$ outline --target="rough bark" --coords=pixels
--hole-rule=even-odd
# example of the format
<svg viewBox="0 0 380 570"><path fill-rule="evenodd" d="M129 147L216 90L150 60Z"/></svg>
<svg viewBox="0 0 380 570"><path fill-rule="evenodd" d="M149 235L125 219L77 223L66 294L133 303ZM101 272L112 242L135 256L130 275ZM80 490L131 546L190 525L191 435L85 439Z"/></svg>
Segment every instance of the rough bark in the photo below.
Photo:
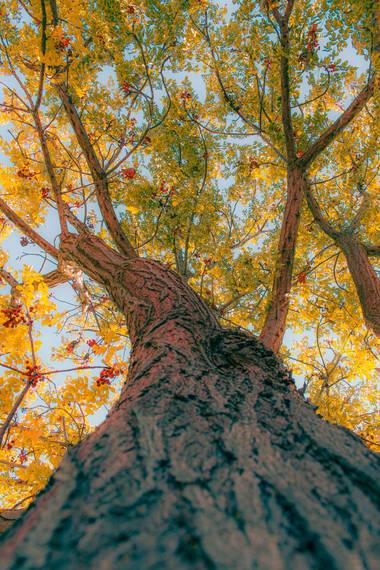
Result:
<svg viewBox="0 0 380 570"><path fill-rule="evenodd" d="M269 348L277 353L281 346L286 328L286 323L289 307L289 297L291 289L293 269L303 196L306 183L304 173L297 168L288 170L287 191L287 198L277 251L278 251L271 296L269 302L266 316L260 336L260 340Z"/></svg>
<svg viewBox="0 0 380 570"><path fill-rule="evenodd" d="M94 276L103 274L109 291L128 317L133 345L128 379L119 400L103 424L79 446L69 452L46 489L22 519L8 532L0 548L2 570L69 570L248 569L271 570L290 569L377 569L380 552L380 458L369 451L354 434L323 422L298 393L287 371L261 343L242 332L221 330L206 306L177 275L155 262L137 258L126 260L109 250L108 269L91 267ZM73 236L64 243L65 254L85 263L85 252L96 251L96 238L81 246ZM99 264L106 250L98 251Z"/></svg>
<svg viewBox="0 0 380 570"><path fill-rule="evenodd" d="M361 242L356 233L355 225L347 231L342 231L335 228L332 224L323 214L321 209L310 188L310 184L306 184L305 191L307 200L310 210L319 226L335 243L340 248L344 255L359 298L363 316L367 327L373 331L377 336L380 336L380 280L375 271L369 259L370 255L378 255L378 247L365 244Z"/></svg>
<svg viewBox="0 0 380 570"><path fill-rule="evenodd" d="M380 337L380 280L375 271L369 259L367 250L355 234L341 234L335 241L345 255L346 261L358 295L364 319L367 325L376 335Z"/></svg>

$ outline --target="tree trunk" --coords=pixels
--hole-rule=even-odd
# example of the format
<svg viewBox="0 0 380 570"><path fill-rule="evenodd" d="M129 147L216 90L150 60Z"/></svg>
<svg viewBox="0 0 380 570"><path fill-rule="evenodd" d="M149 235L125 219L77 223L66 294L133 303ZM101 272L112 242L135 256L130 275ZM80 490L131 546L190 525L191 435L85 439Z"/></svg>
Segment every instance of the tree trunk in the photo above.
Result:
<svg viewBox="0 0 380 570"><path fill-rule="evenodd" d="M22 519L7 534L0 549L1 569L11 570L114 570L257 569L261 570L300 569L377 569L380 555L380 510L379 457L368 450L354 434L323 422L298 393L287 371L264 345L243 332L222 330L205 305L178 276L155 262L142 259L122 260L118 253L106 261L113 272L91 268L94 276L104 273L108 289L128 317L133 345L128 379L119 400L101 426L76 448L70 451L44 491ZM64 248L85 265L85 247L71 240Z"/></svg>
<svg viewBox="0 0 380 570"><path fill-rule="evenodd" d="M362 311L363 316L367 326L380 338L380 280L370 262L367 251L365 247L354 234L342 234L335 240L343 252L345 256L348 268L356 288Z"/></svg>
<svg viewBox="0 0 380 570"><path fill-rule="evenodd" d="M303 196L306 182L304 173L297 168L289 169L287 184L287 198L278 246L277 251L277 258L272 289L265 320L260 337L264 345L277 353L281 347L286 328L286 323L289 307L289 297L291 289L293 270Z"/></svg>

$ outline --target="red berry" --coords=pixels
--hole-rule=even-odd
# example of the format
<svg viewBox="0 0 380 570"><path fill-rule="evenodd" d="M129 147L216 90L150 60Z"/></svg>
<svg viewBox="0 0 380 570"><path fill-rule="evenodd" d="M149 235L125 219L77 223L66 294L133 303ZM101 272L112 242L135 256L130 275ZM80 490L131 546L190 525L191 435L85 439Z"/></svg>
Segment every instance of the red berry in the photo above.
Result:
<svg viewBox="0 0 380 570"><path fill-rule="evenodd" d="M60 38L59 43L59 47L63 49L64 49L68 48L71 42L71 39L67 36L64 35Z"/></svg>
<svg viewBox="0 0 380 570"><path fill-rule="evenodd" d="M27 455L25 451L23 450L22 450L19 456L20 463L23 464L27 459Z"/></svg>
<svg viewBox="0 0 380 570"><path fill-rule="evenodd" d="M136 173L136 169L131 167L132 168L128 168L122 169L122 174L125 180L126 179L132 179L135 177Z"/></svg>
<svg viewBox="0 0 380 570"><path fill-rule="evenodd" d="M297 278L297 282L301 284L305 284L306 283L306 279L307 275L306 271L302 271L302 272L298 274Z"/></svg>

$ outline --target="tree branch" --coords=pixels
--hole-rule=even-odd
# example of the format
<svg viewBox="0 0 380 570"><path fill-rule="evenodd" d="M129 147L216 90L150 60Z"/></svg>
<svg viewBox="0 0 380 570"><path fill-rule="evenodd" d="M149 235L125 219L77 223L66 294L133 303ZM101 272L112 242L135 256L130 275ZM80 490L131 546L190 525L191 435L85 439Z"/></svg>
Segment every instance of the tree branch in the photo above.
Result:
<svg viewBox="0 0 380 570"><path fill-rule="evenodd" d="M261 127L247 118L240 108L240 106L236 103L228 92L220 73L215 53L208 30L207 22L205 30L197 29L204 37L209 47L214 66L215 75L221 89L224 98L229 107L241 118L243 122L247 124L254 129L255 133L286 163L286 158L282 152L272 143L270 139L262 129Z"/></svg>
<svg viewBox="0 0 380 570"><path fill-rule="evenodd" d="M281 101L282 121L285 139L288 160L292 162L296 159L296 149L292 121L290 98L289 71L289 55L290 49L288 20L282 17L279 21L281 36L281 51Z"/></svg>
<svg viewBox="0 0 380 570"><path fill-rule="evenodd" d="M0 197L0 209L7 218L21 231L25 234L35 243L54 258L58 259L59 251L39 234L24 220Z"/></svg>
<svg viewBox="0 0 380 570"><path fill-rule="evenodd" d="M293 270L297 241L304 190L307 183L306 177L301 170L289 168L287 180L287 199L277 249L276 262L272 287L265 320L260 335L260 339L263 344L275 352L280 350L286 327L286 323L290 301L289 296L291 291Z"/></svg>
<svg viewBox="0 0 380 570"><path fill-rule="evenodd" d="M319 138L304 154L298 161L301 168L305 168L316 159L337 136L360 112L372 96L374 92L375 76L372 76L367 84L335 122L321 134Z"/></svg>
<svg viewBox="0 0 380 570"><path fill-rule="evenodd" d="M27 382L23 389L20 393L2 426L0 428L0 449L2 446L4 437L18 409L25 397L31 387L31 383Z"/></svg>
<svg viewBox="0 0 380 570"><path fill-rule="evenodd" d="M323 214L321 209L311 189L309 181L304 187L307 202L310 210L315 220L322 230L330 237L335 240L341 233L335 229L329 221Z"/></svg>
<svg viewBox="0 0 380 570"><path fill-rule="evenodd" d="M57 179L53 163L46 139L45 130L42 125L38 112L39 111L33 111L33 117L45 163L46 168L51 185L53 190L58 212L59 219L60 223L61 231L64 234L68 233L67 223L65 218L64 209L61 191L61 187Z"/></svg>
<svg viewBox="0 0 380 570"><path fill-rule="evenodd" d="M376 257L380 257L380 245L377 245L363 244L367 252L367 255L370 256Z"/></svg>
<svg viewBox="0 0 380 570"><path fill-rule="evenodd" d="M128 257L136 257L137 253L123 231L115 213L109 193L108 187L107 174L103 169L95 152L79 115L68 92L65 84L61 83L57 87L58 92L71 125L73 129L91 172L94 182L98 204L103 217L109 231L119 251Z"/></svg>
<svg viewBox="0 0 380 570"><path fill-rule="evenodd" d="M336 242L344 253L349 271L355 286L359 299L364 319L367 326L380 338L380 280L377 275L369 260L366 249L355 234L343 233L336 239Z"/></svg>
<svg viewBox="0 0 380 570"><path fill-rule="evenodd" d="M13 275L3 268L0 268L0 277L10 285L11 289L11 306L15 306L19 305L20 299L20 292L18 288L19 284L17 280L13 277Z"/></svg>

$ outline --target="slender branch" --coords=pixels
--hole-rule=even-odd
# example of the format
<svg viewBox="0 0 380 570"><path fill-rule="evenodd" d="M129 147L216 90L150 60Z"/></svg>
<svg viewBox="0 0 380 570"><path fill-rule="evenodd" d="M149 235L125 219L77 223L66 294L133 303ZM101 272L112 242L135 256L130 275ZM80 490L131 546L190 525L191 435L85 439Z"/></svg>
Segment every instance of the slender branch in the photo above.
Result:
<svg viewBox="0 0 380 570"><path fill-rule="evenodd" d="M0 277L3 279L10 285L11 289L11 306L16 306L19 304L20 300L20 291L18 288L19 284L15 278L8 271L3 268L0 268Z"/></svg>
<svg viewBox="0 0 380 570"><path fill-rule="evenodd" d="M68 232L66 218L64 213L63 198L62 200L61 187L56 176L54 167L50 152L47 143L45 131L42 125L38 112L34 110L33 117L43 155L46 168L52 187L57 207L61 230L62 234L67 234Z"/></svg>
<svg viewBox="0 0 380 570"><path fill-rule="evenodd" d="M58 92L70 122L91 172L94 182L98 204L108 229L116 245L121 252L128 257L136 257L137 253L123 231L115 213L109 193L107 177L106 173L103 169L95 152L76 108L67 90L66 85L60 83L57 87Z"/></svg>
<svg viewBox="0 0 380 570"><path fill-rule="evenodd" d="M3 444L3 440L6 433L18 409L31 386L31 383L28 382L24 387L15 402L4 423L0 428L0 448Z"/></svg>
<svg viewBox="0 0 380 570"><path fill-rule="evenodd" d="M380 245L377 245L363 244L367 252L367 255L370 256L376 257L380 257Z"/></svg>
<svg viewBox="0 0 380 570"><path fill-rule="evenodd" d="M8 467L13 468L26 468L26 465L14 463L9 461L4 460L0 460L0 464L5 465ZM1 512L0 516L3 518L4 518Z"/></svg>
<svg viewBox="0 0 380 570"><path fill-rule="evenodd" d="M288 20L282 17L278 22L280 26L281 36L281 101L282 121L285 139L288 160L292 162L295 160L296 154L296 148L292 120L290 97L289 70L289 62L290 46Z"/></svg>
<svg viewBox="0 0 380 570"><path fill-rule="evenodd" d="M204 30L197 27L197 29L204 37L209 47L213 63L213 68L217 80L221 89L224 99L229 106L243 121L254 129L256 135L260 137L280 158L286 162L286 158L282 152L274 145L264 131L257 125L245 116L245 114L241 111L240 106L236 103L228 92L220 73L215 52L208 29L208 25L206 21L206 25Z"/></svg>
<svg viewBox="0 0 380 570"><path fill-rule="evenodd" d="M0 209L3 213L19 230L25 234L48 254L57 259L59 255L59 251L39 234L24 220L0 197Z"/></svg>
<svg viewBox="0 0 380 570"><path fill-rule="evenodd" d="M42 276L44 280L44 281L49 288L53 288L68 281L68 276L66 275L61 271L57 269L56 269Z"/></svg>
<svg viewBox="0 0 380 570"><path fill-rule="evenodd" d="M59 21L58 10L56 0L49 0L52 13L53 17L53 23L55 27L57 25Z"/></svg>
<svg viewBox="0 0 380 570"><path fill-rule="evenodd" d="M372 96L374 92L375 76L372 77L367 84L335 122L321 134L319 138L304 154L299 160L298 162L301 167L305 168L311 164L327 147L337 136L361 111Z"/></svg>
<svg viewBox="0 0 380 570"><path fill-rule="evenodd" d="M287 0L287 5L285 11L284 18L285 16L286 21L289 21L289 19L293 10L295 2L295 0Z"/></svg>
<svg viewBox="0 0 380 570"><path fill-rule="evenodd" d="M44 58L46 51L47 38L46 33L47 21L45 1L41 0L41 5L42 19L41 26L42 24L41 39L41 53L43 58ZM45 74L45 63L43 59L40 68L40 76L37 97L35 105L33 110L37 111L41 104L42 99L43 89Z"/></svg>
<svg viewBox="0 0 380 570"><path fill-rule="evenodd" d="M322 230L330 237L335 240L340 234L340 232L336 230L330 222L324 215L312 191L309 183L307 183L304 188L305 193L307 202L310 210L315 220Z"/></svg>

